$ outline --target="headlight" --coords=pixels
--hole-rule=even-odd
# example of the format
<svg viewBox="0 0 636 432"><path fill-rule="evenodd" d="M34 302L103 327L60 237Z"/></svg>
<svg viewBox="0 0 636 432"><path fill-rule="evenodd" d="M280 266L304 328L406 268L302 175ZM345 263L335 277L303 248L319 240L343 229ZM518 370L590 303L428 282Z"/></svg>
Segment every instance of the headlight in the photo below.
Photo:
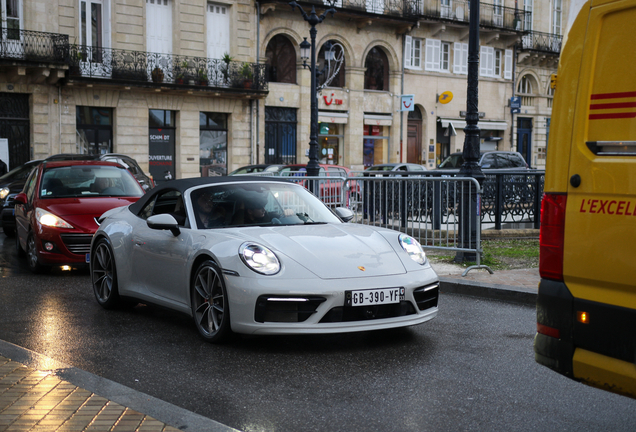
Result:
<svg viewBox="0 0 636 432"><path fill-rule="evenodd" d="M258 273L266 275L274 275L280 271L280 263L277 257L270 249L255 243L243 243L239 249L239 254L244 263L253 270Z"/></svg>
<svg viewBox="0 0 636 432"><path fill-rule="evenodd" d="M55 215L40 208L36 208L36 217L37 221L43 225L51 227L60 228L74 228L65 221L59 217Z"/></svg>
<svg viewBox="0 0 636 432"><path fill-rule="evenodd" d="M403 234L399 234L399 240L400 244L410 257L412 259L420 265L424 265L426 261L426 256L419 242L414 238L410 236Z"/></svg>
<svg viewBox="0 0 636 432"><path fill-rule="evenodd" d="M8 187L3 187L5 188L0 189L0 200L4 200L6 198L10 191Z"/></svg>

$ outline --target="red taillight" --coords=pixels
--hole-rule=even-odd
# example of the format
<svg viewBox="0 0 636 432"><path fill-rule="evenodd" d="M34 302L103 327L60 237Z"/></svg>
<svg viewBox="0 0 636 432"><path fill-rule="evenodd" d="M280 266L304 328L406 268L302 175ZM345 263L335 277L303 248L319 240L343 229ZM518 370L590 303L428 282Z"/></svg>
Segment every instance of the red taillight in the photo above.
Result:
<svg viewBox="0 0 636 432"><path fill-rule="evenodd" d="M554 194L546 193L543 198L542 202L541 217L540 240L540 276L543 278L561 281L563 280L564 229L567 195L563 194Z"/></svg>
<svg viewBox="0 0 636 432"><path fill-rule="evenodd" d="M560 332L558 329L537 323L537 332L551 337L559 339L560 337Z"/></svg>

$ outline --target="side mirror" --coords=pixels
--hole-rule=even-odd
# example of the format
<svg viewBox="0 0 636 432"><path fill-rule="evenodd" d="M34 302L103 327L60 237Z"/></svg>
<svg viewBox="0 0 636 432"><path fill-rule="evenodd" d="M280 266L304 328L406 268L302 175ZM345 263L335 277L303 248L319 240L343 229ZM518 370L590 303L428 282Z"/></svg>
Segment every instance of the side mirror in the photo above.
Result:
<svg viewBox="0 0 636 432"><path fill-rule="evenodd" d="M178 224L176 220L172 215L168 214L160 214L151 216L147 220L147 226L152 229L161 230L170 230L174 236L178 236L180 234L180 230Z"/></svg>
<svg viewBox="0 0 636 432"><path fill-rule="evenodd" d="M352 220L354 216L354 214L350 209L343 207L338 207L334 210L336 214L336 215L345 222L348 222Z"/></svg>
<svg viewBox="0 0 636 432"><path fill-rule="evenodd" d="M14 201L18 204L26 204L27 202L27 198L26 194L21 192L15 196Z"/></svg>

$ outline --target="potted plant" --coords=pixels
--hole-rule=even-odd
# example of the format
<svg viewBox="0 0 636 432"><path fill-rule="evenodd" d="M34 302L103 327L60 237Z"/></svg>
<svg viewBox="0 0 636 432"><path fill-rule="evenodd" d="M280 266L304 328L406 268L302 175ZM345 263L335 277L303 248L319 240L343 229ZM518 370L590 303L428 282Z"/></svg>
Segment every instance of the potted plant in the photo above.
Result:
<svg viewBox="0 0 636 432"><path fill-rule="evenodd" d="M204 69L198 69L197 72L197 76L198 84L201 85L207 86L208 84L208 76Z"/></svg>
<svg viewBox="0 0 636 432"><path fill-rule="evenodd" d="M235 60L234 59L234 58L230 56L230 54L226 52L221 59L225 64L222 71L224 79L224 83L229 81L229 71L230 63Z"/></svg>
<svg viewBox="0 0 636 432"><path fill-rule="evenodd" d="M155 83L162 83L164 79L164 73L162 69L158 66L151 71L152 81Z"/></svg>
<svg viewBox="0 0 636 432"><path fill-rule="evenodd" d="M176 84L185 84L185 80L186 78L185 74L188 67L188 63L187 61L183 61L178 67L177 65L177 74L175 80Z"/></svg>
<svg viewBox="0 0 636 432"><path fill-rule="evenodd" d="M253 81L253 74L252 67L250 63L244 63L241 69L240 73L243 79L243 86L247 89L252 87Z"/></svg>

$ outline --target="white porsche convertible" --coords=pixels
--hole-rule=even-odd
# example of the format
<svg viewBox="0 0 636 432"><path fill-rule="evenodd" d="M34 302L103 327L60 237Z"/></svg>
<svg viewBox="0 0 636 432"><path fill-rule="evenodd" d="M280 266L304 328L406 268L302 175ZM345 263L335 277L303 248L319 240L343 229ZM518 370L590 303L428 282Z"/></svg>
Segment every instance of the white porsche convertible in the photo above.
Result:
<svg viewBox="0 0 636 432"><path fill-rule="evenodd" d="M100 218L101 224L91 243L90 269L95 297L100 305L108 309L126 303L140 302L160 305L191 315L202 338L212 342L222 342L233 332L249 334L296 334L352 332L408 326L422 323L435 317L438 311L438 279L417 239L397 231L345 222L353 216L347 208L332 210L304 188L281 179L245 177L218 177L175 180L154 188L134 204L109 211Z"/></svg>

